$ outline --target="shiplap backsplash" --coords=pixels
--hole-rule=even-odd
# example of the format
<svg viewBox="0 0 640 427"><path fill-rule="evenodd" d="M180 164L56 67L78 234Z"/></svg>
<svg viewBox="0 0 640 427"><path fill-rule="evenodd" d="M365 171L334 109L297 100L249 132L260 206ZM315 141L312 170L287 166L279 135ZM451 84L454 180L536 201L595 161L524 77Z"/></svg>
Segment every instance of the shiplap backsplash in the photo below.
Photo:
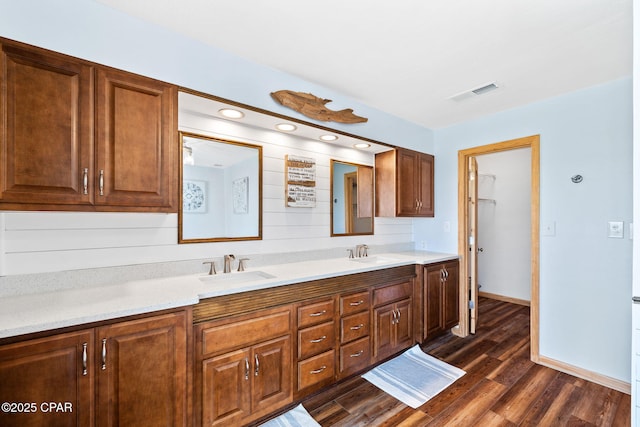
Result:
<svg viewBox="0 0 640 427"><path fill-rule="evenodd" d="M225 254L247 255L320 251L336 248L342 250L363 242L371 246L413 242L413 221L409 218L375 218L373 236L330 237L330 160L334 159L369 165L374 163L373 154L352 149L294 137L290 135L239 126L235 123L215 121L203 115L181 114L179 120L181 130L227 139L239 140L263 146L263 239L258 241L177 244L178 225L177 214L133 213L17 212L0 212L0 276L4 276L178 261L221 257ZM315 158L316 162L316 208L290 208L285 206L284 155L296 155Z"/></svg>

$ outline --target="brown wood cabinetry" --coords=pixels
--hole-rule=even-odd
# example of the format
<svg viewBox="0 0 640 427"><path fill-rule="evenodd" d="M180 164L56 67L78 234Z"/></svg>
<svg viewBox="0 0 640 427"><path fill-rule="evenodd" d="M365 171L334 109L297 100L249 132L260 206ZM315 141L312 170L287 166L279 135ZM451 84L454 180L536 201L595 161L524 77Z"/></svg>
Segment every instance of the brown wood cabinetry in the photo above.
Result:
<svg viewBox="0 0 640 427"><path fill-rule="evenodd" d="M178 148L175 143L177 128L177 88L173 85L4 39L0 39L0 203L1 209L42 210L155 211L176 212L177 190L175 172Z"/></svg>
<svg viewBox="0 0 640 427"><path fill-rule="evenodd" d="M434 217L434 156L427 154L401 148L396 148L389 151L376 154L375 167L376 216L387 217Z"/></svg>
<svg viewBox="0 0 640 427"><path fill-rule="evenodd" d="M191 319L185 310L133 320L120 322L101 327L66 333L0 346L0 401L33 404L31 413L0 413L0 426L86 426L159 425L188 426L187 347L187 327ZM51 408L51 402L58 402L63 405Z"/></svg>
<svg viewBox="0 0 640 427"><path fill-rule="evenodd" d="M292 401L292 363L291 334L293 326L291 305L263 311L216 321L206 322L195 326L196 345L195 408L196 425L211 426L243 425L282 407Z"/></svg>
<svg viewBox="0 0 640 427"><path fill-rule="evenodd" d="M340 350L339 357L338 378L344 378L364 369L370 365L371 361L370 331L371 303L369 290L359 292L340 296Z"/></svg>
<svg viewBox="0 0 640 427"><path fill-rule="evenodd" d="M300 397L334 381L335 377L336 338L335 311L335 298L325 299L317 301L306 302L297 306L297 379L296 396Z"/></svg>
<svg viewBox="0 0 640 427"><path fill-rule="evenodd" d="M454 260L446 262L425 266L424 281L424 299L423 304L424 314L423 325L424 323L423 339L431 339L445 332L459 323L459 260Z"/></svg>
<svg viewBox="0 0 640 427"><path fill-rule="evenodd" d="M412 304L413 284L408 281L398 284L374 289L373 294L373 357L374 361L379 361L412 345L413 341L412 328L413 324L412 313Z"/></svg>
<svg viewBox="0 0 640 427"><path fill-rule="evenodd" d="M38 426L94 426L94 379L96 375L95 366L89 359L93 353L94 345L94 334L92 330L68 333L7 345L0 347L0 401L9 403L8 411L0 410L0 425L7 427ZM48 402L64 402L63 412L49 411Z"/></svg>

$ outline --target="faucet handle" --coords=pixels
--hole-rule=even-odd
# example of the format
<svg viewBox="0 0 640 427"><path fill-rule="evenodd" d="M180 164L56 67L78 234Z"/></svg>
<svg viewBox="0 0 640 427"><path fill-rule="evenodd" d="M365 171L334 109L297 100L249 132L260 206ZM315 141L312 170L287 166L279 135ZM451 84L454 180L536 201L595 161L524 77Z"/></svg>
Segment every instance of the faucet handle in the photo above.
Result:
<svg viewBox="0 0 640 427"><path fill-rule="evenodd" d="M354 258L354 253L353 249L349 248L345 250L348 252L349 252L349 254L348 258Z"/></svg>
<svg viewBox="0 0 640 427"><path fill-rule="evenodd" d="M364 244L362 246L363 255L361 256L368 257L368 247L369 249L368 245Z"/></svg>
<svg viewBox="0 0 640 427"><path fill-rule="evenodd" d="M247 261L250 259L248 258L241 258L239 259L238 270L236 270L240 272L245 270L245 261Z"/></svg>
<svg viewBox="0 0 640 427"><path fill-rule="evenodd" d="M216 271L215 262L213 261L206 261L202 263L205 264L210 264L210 268L208 273L209 275L213 275L217 273Z"/></svg>

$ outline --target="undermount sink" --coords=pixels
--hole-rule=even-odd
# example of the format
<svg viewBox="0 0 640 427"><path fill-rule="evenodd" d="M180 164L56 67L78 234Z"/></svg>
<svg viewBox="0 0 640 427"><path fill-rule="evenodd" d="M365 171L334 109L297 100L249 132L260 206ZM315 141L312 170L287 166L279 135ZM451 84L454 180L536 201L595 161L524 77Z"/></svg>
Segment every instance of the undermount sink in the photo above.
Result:
<svg viewBox="0 0 640 427"><path fill-rule="evenodd" d="M205 283L237 283L248 282L267 279L275 278L276 276L270 274L262 271L246 271L244 272L240 272L224 273L199 277L199 280Z"/></svg>
<svg viewBox="0 0 640 427"><path fill-rule="evenodd" d="M366 264L382 264L391 263L399 261L399 259L390 257L380 256L370 256L372 257L368 257L352 258L350 259L351 261L358 262Z"/></svg>

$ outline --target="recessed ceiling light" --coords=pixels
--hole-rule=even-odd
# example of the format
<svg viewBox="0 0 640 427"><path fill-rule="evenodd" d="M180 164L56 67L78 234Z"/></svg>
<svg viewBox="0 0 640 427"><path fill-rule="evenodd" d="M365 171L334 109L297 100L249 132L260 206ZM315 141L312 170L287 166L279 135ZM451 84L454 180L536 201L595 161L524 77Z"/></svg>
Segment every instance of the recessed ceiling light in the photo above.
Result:
<svg viewBox="0 0 640 427"><path fill-rule="evenodd" d="M323 141L335 141L339 138L337 136L329 134L325 134L327 135L322 135L318 138L321 139Z"/></svg>
<svg viewBox="0 0 640 427"><path fill-rule="evenodd" d="M352 146L355 148L361 149L368 148L371 146L371 145L367 143L357 143Z"/></svg>
<svg viewBox="0 0 640 427"><path fill-rule="evenodd" d="M219 110L219 113L223 116L227 118L235 119L239 119L244 117L244 113L238 110L226 108L224 108Z"/></svg>
<svg viewBox="0 0 640 427"><path fill-rule="evenodd" d="M280 123L275 126L278 130L286 132L290 132L295 130L298 128L294 125L289 123Z"/></svg>

